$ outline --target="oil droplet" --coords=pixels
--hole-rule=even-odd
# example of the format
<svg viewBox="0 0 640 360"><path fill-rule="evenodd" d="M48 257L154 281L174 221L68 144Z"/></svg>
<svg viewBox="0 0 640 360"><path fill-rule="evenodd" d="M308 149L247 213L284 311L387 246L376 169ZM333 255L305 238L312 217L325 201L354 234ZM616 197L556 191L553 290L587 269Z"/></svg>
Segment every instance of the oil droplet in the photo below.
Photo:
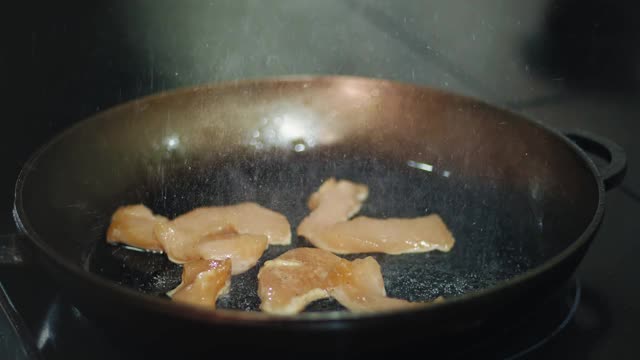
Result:
<svg viewBox="0 0 640 360"><path fill-rule="evenodd" d="M302 139L298 139L293 141L292 142L293 150L296 152L302 152L306 150L308 146L306 142Z"/></svg>

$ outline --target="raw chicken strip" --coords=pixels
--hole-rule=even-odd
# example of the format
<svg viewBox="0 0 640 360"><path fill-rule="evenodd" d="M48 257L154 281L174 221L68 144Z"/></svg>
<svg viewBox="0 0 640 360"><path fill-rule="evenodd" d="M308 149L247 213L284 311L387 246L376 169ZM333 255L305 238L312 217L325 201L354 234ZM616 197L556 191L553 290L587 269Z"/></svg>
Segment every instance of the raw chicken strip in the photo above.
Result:
<svg viewBox="0 0 640 360"><path fill-rule="evenodd" d="M454 243L454 238L438 214L409 219L392 218L386 219L375 219L367 217L358 217L349 221L349 218L359 211L368 194L368 187L345 180L337 181L332 177L321 185L318 191L312 194L309 199L309 207L312 211L307 217L303 219L297 230L299 235L303 236L316 247L340 254L365 253L379 253L396 254L422 252L434 250L449 251Z"/></svg>
<svg viewBox="0 0 640 360"><path fill-rule="evenodd" d="M402 299L390 298L386 296L381 269L377 261L373 257L369 257L362 259L357 259L351 262L343 261L337 264L327 277L327 285L329 290L329 294L333 297L341 304L351 311L356 312L367 312L391 310L418 306L421 303L413 303Z"/></svg>
<svg viewBox="0 0 640 360"><path fill-rule="evenodd" d="M424 252L438 250L447 252L453 247L455 240L440 216L435 214L414 218L399 218L377 219L361 216L349 221L338 223L327 228L323 231L317 232L307 239L315 246L339 254L368 253L380 253L395 254Z"/></svg>
<svg viewBox="0 0 640 360"><path fill-rule="evenodd" d="M180 216L169 222L160 224L153 229L157 238L162 245L170 260L177 263L182 263L199 259L198 243L204 238L210 235L219 233L230 227L234 228L239 234L248 234L263 235L267 237L269 244L285 245L291 243L291 231L287 218L278 213L254 203L247 202L234 205L217 207L206 207L198 208Z"/></svg>
<svg viewBox="0 0 640 360"><path fill-rule="evenodd" d="M298 248L288 251L275 259L266 262L259 272L258 277L258 293L261 300L260 309L266 312L277 314L295 314L301 312L310 302L329 297L329 293L326 289L326 279L330 271L341 261L346 261L331 253L320 249L310 248Z"/></svg>
<svg viewBox="0 0 640 360"><path fill-rule="evenodd" d="M197 305L215 309L216 303L219 296L228 292L231 274L231 261L227 259L223 260L200 260L188 263L184 265L182 277L182 283L175 289L167 293L175 301Z"/></svg>
<svg viewBox="0 0 640 360"><path fill-rule="evenodd" d="M204 259L230 259L232 263L232 275L243 273L254 266L260 258L268 246L268 241L266 236L262 235L222 233L221 234L209 235L202 238L197 245L197 250L200 257Z"/></svg>
<svg viewBox="0 0 640 360"><path fill-rule="evenodd" d="M120 243L137 248L151 251L162 252L163 250L161 243L157 240L152 230L156 224L168 222L167 218L157 215L155 215L144 205L139 204L119 207L112 216L111 222L107 232L107 242L112 243Z"/></svg>
<svg viewBox="0 0 640 360"><path fill-rule="evenodd" d="M359 211L363 202L368 198L368 186L345 180L336 181L336 178L328 178L320 187L317 192L313 193L310 197L308 203L308 207L312 210L310 214L302 220L297 229L298 235L303 236L309 239L313 238L314 234L334 224L348 220Z"/></svg>
<svg viewBox="0 0 640 360"><path fill-rule="evenodd" d="M287 315L299 313L311 302L332 296L350 310L359 312L388 310L416 306L418 303L411 303L405 300L388 298L386 294L380 266L372 257L351 262L341 258L325 250L314 248L298 248L286 252L278 258L266 262L258 274L258 292L261 299L261 309L266 312Z"/></svg>

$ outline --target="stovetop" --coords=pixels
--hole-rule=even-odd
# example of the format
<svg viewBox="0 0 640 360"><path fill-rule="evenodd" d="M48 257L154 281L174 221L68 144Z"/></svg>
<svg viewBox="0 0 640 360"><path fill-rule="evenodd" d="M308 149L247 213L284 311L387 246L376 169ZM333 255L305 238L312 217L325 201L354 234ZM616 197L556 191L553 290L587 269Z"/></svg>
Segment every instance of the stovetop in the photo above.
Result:
<svg viewBox="0 0 640 360"><path fill-rule="evenodd" d="M6 320L0 322L0 328L5 336L3 353L11 358L28 359L61 359L78 358L107 359L136 359L143 355L143 350L115 342L61 294L57 290L55 285L34 268L25 267L16 271L4 271L0 296L8 298L7 293L12 294L13 302L1 300ZM564 332L571 332L581 336L588 336L580 323L594 321L590 317L599 317L601 309L584 299L581 281L573 278L566 286L537 307L523 311L522 316L488 333L478 334L472 343L458 349L451 349L447 356L462 359L472 355L492 358L521 359L535 354L550 342L554 341ZM348 355L347 351L366 351L366 349L335 350L335 356L343 357ZM29 284L39 284L41 294L34 296L30 286L24 286L25 282ZM408 349L389 348L381 350L394 354L402 353ZM287 358L286 345L280 357ZM322 344L329 349L332 344ZM218 355L226 350L222 349Z"/></svg>
<svg viewBox="0 0 640 360"><path fill-rule="evenodd" d="M344 74L377 77L422 84L474 96L560 129L580 128L613 139L625 148L630 162L623 186L607 193L605 218L600 231L572 281L546 305L528 311L504 334L488 334L488 339L479 339L474 349L496 359L521 355L525 358L555 358L618 359L640 357L636 341L637 325L640 321L640 287L636 278L640 204L640 146L636 143L640 122L640 49L640 24L627 14L636 14L640 5L629 0L615 2L564 0L520 2L493 0L477 2L442 0L371 1L361 0L333 1L295 0L264 2L254 1L155 1L94 1L77 4L41 3L36 9L23 2L6 3L6 12L21 20L7 33L16 38L7 48L9 62L3 61L18 100L5 105L8 114L19 114L2 122L4 150L0 152L5 167L0 180L0 234L12 234L12 190L18 171L31 152L57 132L92 113L139 96L183 86L231 79L289 74ZM120 358L132 353L111 342L61 295L46 275L28 267L0 267L3 316L0 322L0 358L96 358L102 354ZM500 336L508 338L510 346L494 344Z"/></svg>

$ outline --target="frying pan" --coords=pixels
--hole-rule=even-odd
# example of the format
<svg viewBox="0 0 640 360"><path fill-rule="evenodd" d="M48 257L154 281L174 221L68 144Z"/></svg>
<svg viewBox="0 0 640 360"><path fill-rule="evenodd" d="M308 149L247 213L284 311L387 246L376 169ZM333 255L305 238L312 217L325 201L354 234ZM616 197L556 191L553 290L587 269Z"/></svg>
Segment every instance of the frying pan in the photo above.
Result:
<svg viewBox="0 0 640 360"><path fill-rule="evenodd" d="M320 344L351 348L413 343L434 346L487 327L539 303L568 280L583 257L603 218L605 189L616 185L625 173L625 152L608 140L578 132L564 134L510 112L471 98L424 87L377 79L326 76L312 77L299 76L248 80L181 89L139 99L105 111L76 124L39 149L24 166L16 185L14 217L22 237L18 244L32 255L31 260L51 274L81 311L110 333L137 343L144 349L174 348L200 352L236 343L253 350L268 346L302 349ZM367 183L371 195L359 214L377 217L409 217L438 212L457 239L453 251L398 255L372 254L381 264L388 295L416 301L428 301L443 295L447 301L409 310L369 314L348 313L332 300L318 301L297 317L279 317L259 312L256 275L262 263L294 247L311 245L295 235L291 246L270 246L256 267L232 279L231 294L219 300L217 311L207 311L172 302L162 294L178 284L182 268L169 262L164 255L138 252L105 244L105 233L112 213L123 204L143 203L158 213L172 218L195 207L252 201L285 214L294 228L307 213L306 198L329 176ZM585 150L607 158L598 167Z"/></svg>

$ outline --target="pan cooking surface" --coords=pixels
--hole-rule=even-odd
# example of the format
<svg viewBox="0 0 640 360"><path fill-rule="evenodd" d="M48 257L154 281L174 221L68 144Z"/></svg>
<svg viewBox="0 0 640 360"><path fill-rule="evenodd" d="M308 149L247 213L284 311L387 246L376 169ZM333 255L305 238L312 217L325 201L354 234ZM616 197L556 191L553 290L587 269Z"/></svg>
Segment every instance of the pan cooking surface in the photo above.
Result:
<svg viewBox="0 0 640 360"><path fill-rule="evenodd" d="M430 168L408 158L404 161L375 158L346 152L311 150L313 151L276 153L262 152L248 153L214 161L168 161L160 167L150 170L142 181L114 202L112 211L122 204L144 203L155 212L172 218L196 207L226 205L244 201L253 201L286 215L294 231L292 246L270 246L257 265L246 273L233 277L229 294L219 299L218 308L258 310L260 302L257 292L257 274L263 263L294 247L311 246L308 242L295 236L295 228L309 211L306 206L307 197L328 177L344 178L369 185L370 195L359 214L374 217L413 217L435 212L440 214L455 236L457 242L450 253L435 252L399 255L363 254L345 256L350 259L373 255L381 265L388 295L413 301L427 301L439 296L449 297L488 287L521 273L543 262L545 254L541 246L542 231L535 231L539 220L529 195L488 180L459 179L453 170ZM87 269L122 285L160 296L179 284L182 268L166 259L165 255L140 252L106 244L104 238L96 242L84 264ZM313 303L307 311L343 309L332 299ZM104 223L105 234L108 223Z"/></svg>

